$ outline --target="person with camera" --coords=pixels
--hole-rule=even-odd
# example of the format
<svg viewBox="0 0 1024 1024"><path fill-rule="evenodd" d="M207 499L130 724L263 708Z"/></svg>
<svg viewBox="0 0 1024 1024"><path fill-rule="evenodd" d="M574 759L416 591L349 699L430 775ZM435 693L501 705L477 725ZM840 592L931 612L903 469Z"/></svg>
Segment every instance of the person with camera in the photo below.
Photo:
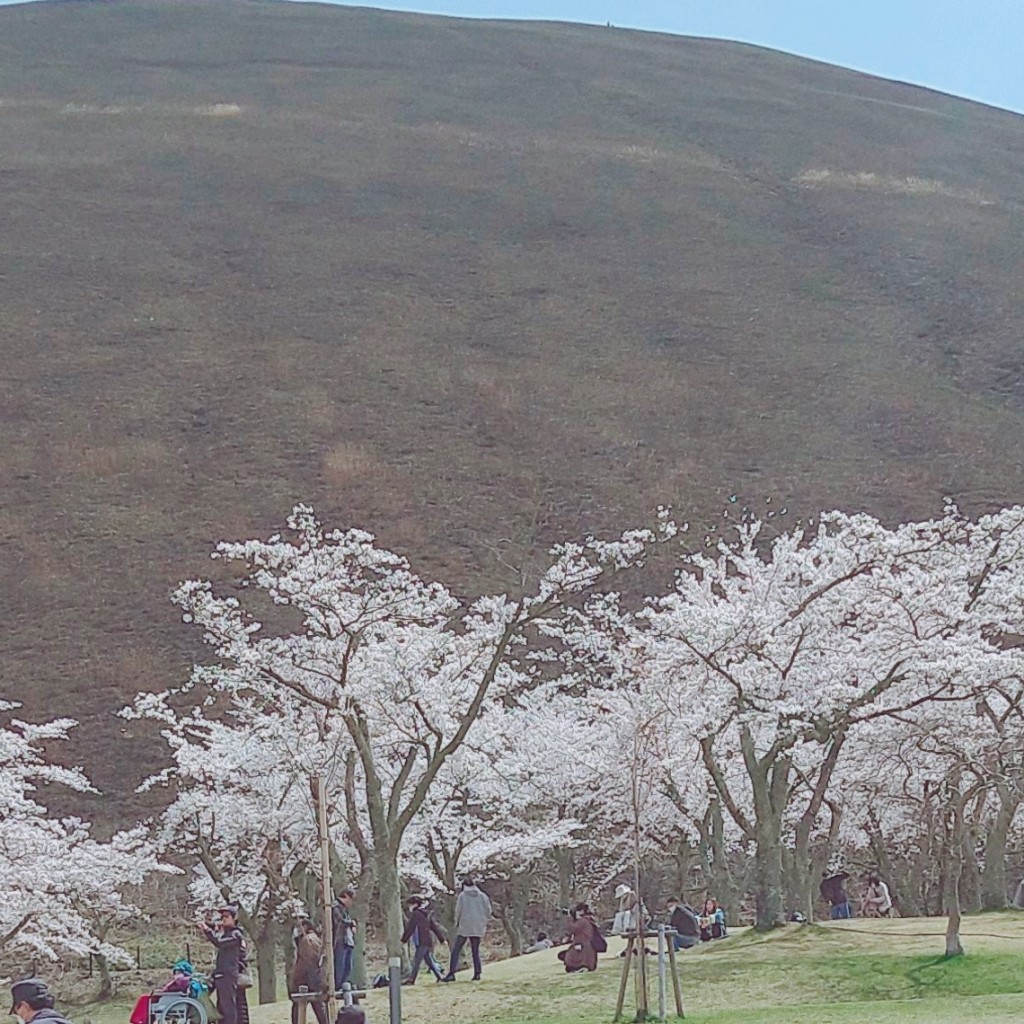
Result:
<svg viewBox="0 0 1024 1024"><path fill-rule="evenodd" d="M231 905L218 910L219 920L215 925L210 914L199 925L200 933L217 949L213 977L218 1012L221 1016L221 1024L248 1024L249 1017L245 990L249 985L246 950L243 935L238 926L238 910Z"/></svg>
<svg viewBox="0 0 1024 1024"><path fill-rule="evenodd" d="M55 1010L55 999L44 982L38 979L27 979L16 983L11 987L12 999L10 1015L18 1018L24 1024L32 1022L39 1024L70 1024L65 1017Z"/></svg>

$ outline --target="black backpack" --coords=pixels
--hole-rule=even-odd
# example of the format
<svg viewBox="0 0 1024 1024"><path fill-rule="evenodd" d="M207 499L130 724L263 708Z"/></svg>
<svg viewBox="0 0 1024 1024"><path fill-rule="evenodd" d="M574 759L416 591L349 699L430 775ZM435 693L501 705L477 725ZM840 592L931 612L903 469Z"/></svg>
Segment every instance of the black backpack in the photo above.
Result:
<svg viewBox="0 0 1024 1024"><path fill-rule="evenodd" d="M593 934L592 943L593 950L598 953L606 953L608 948L606 940L602 935L599 928L596 923L592 921Z"/></svg>

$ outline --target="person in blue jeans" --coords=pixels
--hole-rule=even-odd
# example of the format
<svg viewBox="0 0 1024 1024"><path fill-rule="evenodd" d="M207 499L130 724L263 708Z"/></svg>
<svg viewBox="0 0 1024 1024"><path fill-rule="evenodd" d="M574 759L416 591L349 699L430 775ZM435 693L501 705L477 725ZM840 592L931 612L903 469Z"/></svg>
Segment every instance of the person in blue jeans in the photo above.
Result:
<svg viewBox="0 0 1024 1024"><path fill-rule="evenodd" d="M332 908L332 917L334 956L334 977L335 991L341 991L344 985L350 982L352 973L355 942L356 923L351 914L351 909L354 899L354 893L350 890L344 890L337 897Z"/></svg>
<svg viewBox="0 0 1024 1024"><path fill-rule="evenodd" d="M425 965L438 981L442 981L442 971L433 954L433 945L435 937L442 943L446 942L447 938L431 915L428 902L418 897L411 897L407 904L409 915L402 938L403 942L413 941L415 951L409 975L403 984L414 985L417 979L420 966Z"/></svg>
<svg viewBox="0 0 1024 1024"><path fill-rule="evenodd" d="M832 920L849 919L853 917L853 911L846 891L845 884L850 877L848 873L841 871L830 873L826 871L822 875L822 880L819 887L820 894L831 908L830 915Z"/></svg>
<svg viewBox="0 0 1024 1024"><path fill-rule="evenodd" d="M672 938L673 944L676 951L692 948L700 942L700 927L698 918L695 909L673 897L667 901L667 907L669 918L668 924L676 933Z"/></svg>

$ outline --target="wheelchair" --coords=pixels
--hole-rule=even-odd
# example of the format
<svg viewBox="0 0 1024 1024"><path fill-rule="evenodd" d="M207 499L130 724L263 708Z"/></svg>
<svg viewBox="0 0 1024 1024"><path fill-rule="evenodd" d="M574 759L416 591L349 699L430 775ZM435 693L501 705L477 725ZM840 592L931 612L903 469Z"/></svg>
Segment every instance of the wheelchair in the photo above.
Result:
<svg viewBox="0 0 1024 1024"><path fill-rule="evenodd" d="M149 1017L149 1024L211 1024L207 1008L202 1002L183 993L156 993L150 998Z"/></svg>

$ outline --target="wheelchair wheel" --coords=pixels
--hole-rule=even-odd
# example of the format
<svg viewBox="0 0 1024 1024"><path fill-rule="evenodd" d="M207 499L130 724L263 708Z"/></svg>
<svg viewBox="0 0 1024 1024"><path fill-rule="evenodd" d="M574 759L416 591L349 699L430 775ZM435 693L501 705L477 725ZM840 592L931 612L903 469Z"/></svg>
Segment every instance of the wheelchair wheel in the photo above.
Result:
<svg viewBox="0 0 1024 1024"><path fill-rule="evenodd" d="M204 1007L198 1002L189 998L184 997L177 999L167 1000L157 1007L154 1017L154 1024L208 1024L208 1016Z"/></svg>

